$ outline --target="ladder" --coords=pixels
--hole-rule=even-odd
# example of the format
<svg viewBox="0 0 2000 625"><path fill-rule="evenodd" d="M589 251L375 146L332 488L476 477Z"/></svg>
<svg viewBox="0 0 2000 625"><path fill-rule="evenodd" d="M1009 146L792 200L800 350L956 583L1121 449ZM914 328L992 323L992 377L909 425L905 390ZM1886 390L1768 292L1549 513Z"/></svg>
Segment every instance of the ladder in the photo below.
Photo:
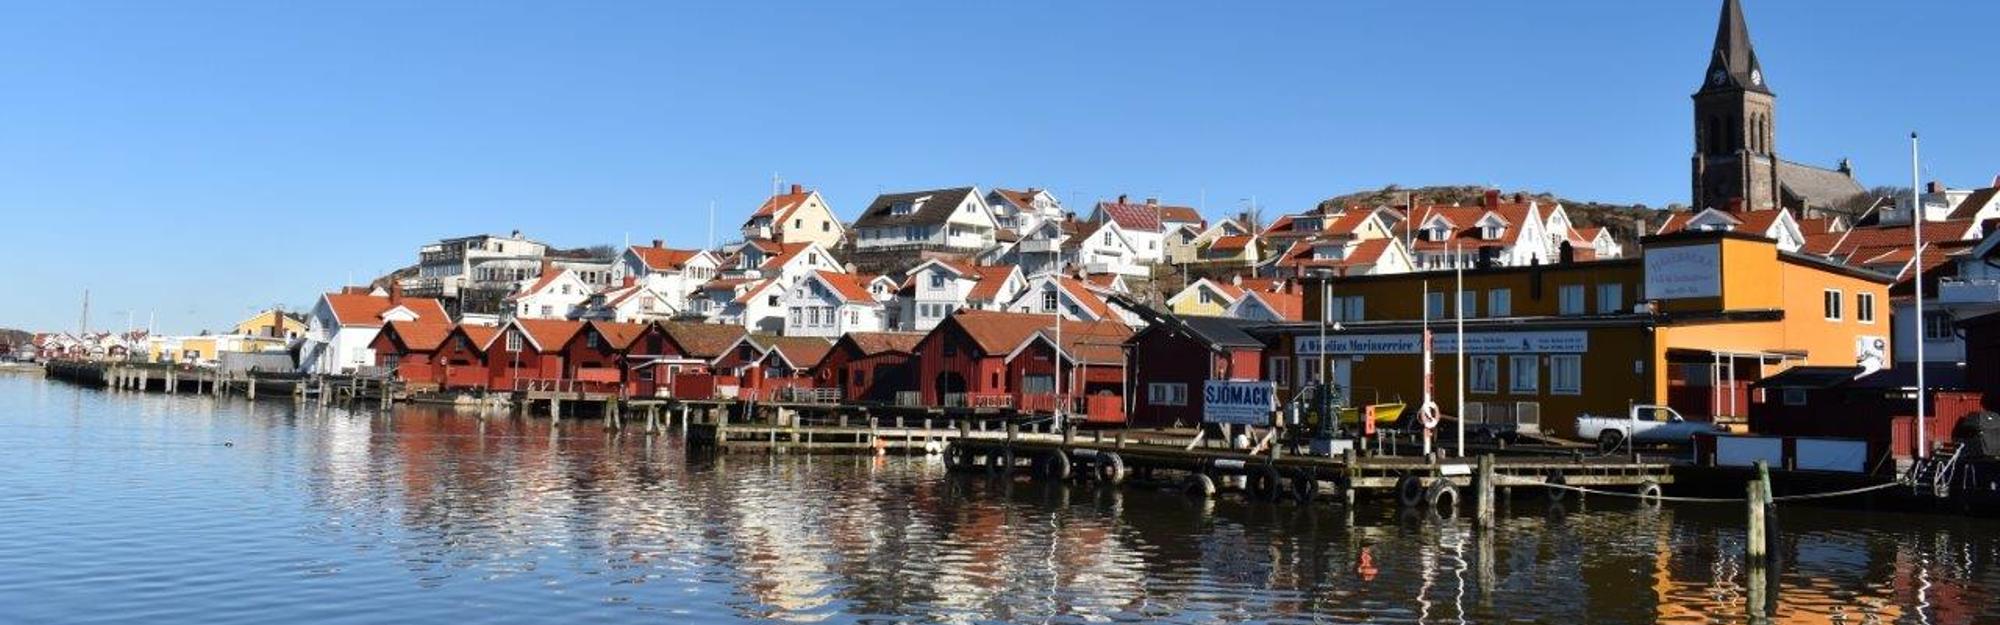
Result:
<svg viewBox="0 0 2000 625"><path fill-rule="evenodd" d="M1950 495L1952 475L1963 453L1963 445L1955 441L1937 443L1929 457L1917 459L1910 469L1910 482L1914 490L1929 487L1932 496L1942 498Z"/></svg>

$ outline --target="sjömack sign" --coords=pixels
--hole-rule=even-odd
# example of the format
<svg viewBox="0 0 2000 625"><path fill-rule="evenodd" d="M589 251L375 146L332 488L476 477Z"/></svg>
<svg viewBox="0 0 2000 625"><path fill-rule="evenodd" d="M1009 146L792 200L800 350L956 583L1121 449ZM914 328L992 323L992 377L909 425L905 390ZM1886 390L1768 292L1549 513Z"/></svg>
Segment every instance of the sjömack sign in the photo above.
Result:
<svg viewBox="0 0 2000 625"><path fill-rule="evenodd" d="M1203 395L1204 403L1203 419L1206 423L1261 426L1268 425L1276 406L1275 384L1268 381L1223 381L1211 380L1206 382Z"/></svg>

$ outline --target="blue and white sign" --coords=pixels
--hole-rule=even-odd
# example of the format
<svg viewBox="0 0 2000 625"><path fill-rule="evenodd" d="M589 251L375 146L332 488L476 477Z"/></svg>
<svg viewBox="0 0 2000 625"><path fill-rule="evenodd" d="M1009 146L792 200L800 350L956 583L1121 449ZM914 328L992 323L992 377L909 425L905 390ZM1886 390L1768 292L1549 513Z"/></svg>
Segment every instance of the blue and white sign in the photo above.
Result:
<svg viewBox="0 0 2000 625"><path fill-rule="evenodd" d="M1464 338L1469 353L1518 354L1541 353L1582 353L1588 351L1588 333L1584 331L1542 331L1538 332L1468 332ZM1364 335L1343 335L1328 336L1323 344L1318 336L1304 335L1294 339L1295 352L1302 355L1422 354L1422 334ZM1454 333L1436 332L1433 339L1435 353L1457 353L1458 339Z"/></svg>
<svg viewBox="0 0 2000 625"><path fill-rule="evenodd" d="M1264 426L1270 423L1272 414L1276 409L1275 383L1268 381L1230 381L1210 380L1205 383L1203 398L1203 418L1206 423Z"/></svg>

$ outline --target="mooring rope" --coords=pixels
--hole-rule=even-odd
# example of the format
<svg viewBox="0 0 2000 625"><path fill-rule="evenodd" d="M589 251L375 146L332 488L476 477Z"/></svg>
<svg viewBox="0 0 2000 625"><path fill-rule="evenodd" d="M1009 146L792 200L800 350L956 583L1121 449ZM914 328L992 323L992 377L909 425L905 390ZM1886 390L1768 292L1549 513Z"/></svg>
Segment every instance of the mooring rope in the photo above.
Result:
<svg viewBox="0 0 2000 625"><path fill-rule="evenodd" d="M1649 500L1695 503L1745 503L1748 498L1727 498L1651 495L1627 492L1600 490L1562 484L1542 482L1544 483L1524 483L1502 484L1506 486L1539 486L1595 495L1601 495ZM1853 495L1907 485L1898 481L1839 491L1778 496L1772 498L1773 502L1818 499Z"/></svg>

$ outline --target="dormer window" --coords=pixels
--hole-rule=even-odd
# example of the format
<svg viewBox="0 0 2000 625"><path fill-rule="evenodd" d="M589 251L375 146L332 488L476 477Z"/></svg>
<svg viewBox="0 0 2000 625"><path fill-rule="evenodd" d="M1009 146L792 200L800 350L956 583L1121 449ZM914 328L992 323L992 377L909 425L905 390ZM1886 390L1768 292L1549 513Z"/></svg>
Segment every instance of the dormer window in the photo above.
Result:
<svg viewBox="0 0 2000 625"><path fill-rule="evenodd" d="M1481 227L1481 238L1485 240L1496 240L1500 238L1504 228L1497 226L1488 225Z"/></svg>
<svg viewBox="0 0 2000 625"><path fill-rule="evenodd" d="M1448 231L1446 227L1442 225L1435 225L1427 229L1427 238L1432 241L1445 241L1448 236Z"/></svg>

